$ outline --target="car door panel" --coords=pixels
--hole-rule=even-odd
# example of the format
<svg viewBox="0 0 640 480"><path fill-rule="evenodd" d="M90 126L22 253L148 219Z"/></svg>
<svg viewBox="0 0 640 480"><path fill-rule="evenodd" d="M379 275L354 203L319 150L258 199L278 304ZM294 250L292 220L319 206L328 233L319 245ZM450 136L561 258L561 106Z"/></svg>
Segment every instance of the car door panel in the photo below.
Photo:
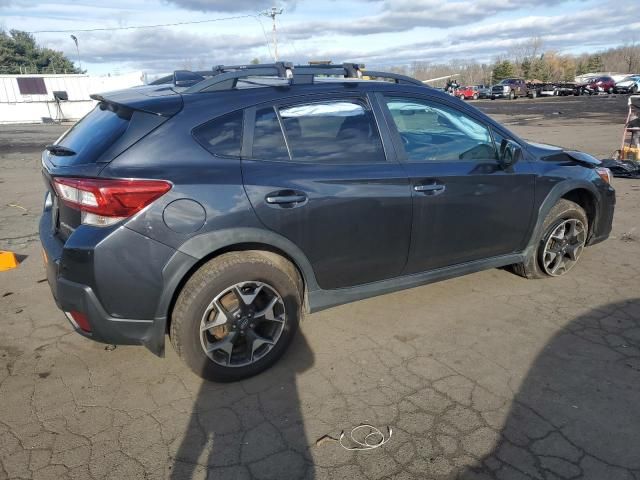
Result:
<svg viewBox="0 0 640 480"><path fill-rule="evenodd" d="M429 195L413 189L414 219L410 255L405 273L414 273L515 252L522 250L529 227L532 209L522 205L524 199L532 196L535 177L529 165L525 165L520 173L524 178L517 178L490 163L462 162L456 165L438 164L420 164L406 165L414 187L430 183L441 184L444 188L441 194ZM523 170L529 170L529 176Z"/></svg>
<svg viewBox="0 0 640 480"><path fill-rule="evenodd" d="M333 153L331 163L321 163L294 161L270 161L243 157L241 162L245 189L259 219L265 226L289 239L303 251L312 265L319 285L324 289L347 287L399 276L405 265L409 249L412 205L409 183L403 166L393 161L368 162L366 157L349 158L352 152L338 159Z"/></svg>
<svg viewBox="0 0 640 480"><path fill-rule="evenodd" d="M426 135L415 132L404 133L400 132L390 111L387 107L385 113L398 149L406 149L401 156L412 187L413 214L410 253L404 273L408 274L421 272L516 252L523 249L530 226L533 209L535 174L531 165L525 160L503 169L495 157L495 145L482 143L476 144L454 133L438 132ZM452 109L450 105L445 106L426 96L403 96L430 105ZM446 119L440 123L429 123L439 128L448 126ZM483 127L481 120L470 117L474 122ZM386 98L379 94L378 99L386 105ZM417 148L411 151L413 158L406 154L408 148ZM460 154L450 158L452 149ZM464 111L459 113L465 117L470 115ZM416 161L422 154L426 160Z"/></svg>

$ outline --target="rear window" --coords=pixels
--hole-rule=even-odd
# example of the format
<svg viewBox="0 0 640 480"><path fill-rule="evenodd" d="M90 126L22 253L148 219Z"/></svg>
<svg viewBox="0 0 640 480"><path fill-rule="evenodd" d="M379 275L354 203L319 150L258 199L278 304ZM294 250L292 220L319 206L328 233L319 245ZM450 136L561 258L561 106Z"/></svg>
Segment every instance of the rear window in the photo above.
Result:
<svg viewBox="0 0 640 480"><path fill-rule="evenodd" d="M95 163L106 150L125 133L129 125L133 111L129 108L117 106L109 103L101 102L89 113L62 136L56 143L73 151L75 155L60 157L66 165Z"/></svg>
<svg viewBox="0 0 640 480"><path fill-rule="evenodd" d="M193 134L197 141L210 152L218 156L237 158L240 156L242 140L243 111L237 111L232 113L221 116L194 129Z"/></svg>

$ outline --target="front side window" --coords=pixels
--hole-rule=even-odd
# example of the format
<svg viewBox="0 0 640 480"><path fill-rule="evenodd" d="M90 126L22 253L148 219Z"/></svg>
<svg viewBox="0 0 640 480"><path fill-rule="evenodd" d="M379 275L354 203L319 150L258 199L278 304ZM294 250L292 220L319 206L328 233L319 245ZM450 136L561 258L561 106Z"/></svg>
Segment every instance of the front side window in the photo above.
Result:
<svg viewBox="0 0 640 480"><path fill-rule="evenodd" d="M402 141L407 160L416 162L431 161L496 161L496 151L488 128L465 114L455 109L421 99L411 98L387 97L386 103Z"/></svg>
<svg viewBox="0 0 640 480"><path fill-rule="evenodd" d="M380 136L377 129L372 112L359 102L354 100L338 100L281 107L279 111L292 159L297 162L330 163L365 163L386 161Z"/></svg>
<svg viewBox="0 0 640 480"><path fill-rule="evenodd" d="M219 156L236 158L240 156L242 141L243 111L239 111L221 116L194 129L193 135L202 146L212 153Z"/></svg>

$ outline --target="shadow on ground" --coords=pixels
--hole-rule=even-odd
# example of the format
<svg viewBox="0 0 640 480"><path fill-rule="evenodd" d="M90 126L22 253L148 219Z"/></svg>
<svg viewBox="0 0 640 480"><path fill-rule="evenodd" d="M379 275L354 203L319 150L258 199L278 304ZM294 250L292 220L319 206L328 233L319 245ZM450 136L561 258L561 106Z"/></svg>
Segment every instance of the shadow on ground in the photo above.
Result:
<svg viewBox="0 0 640 480"><path fill-rule="evenodd" d="M195 478L226 479L262 479L313 478L313 471L309 467L308 446L296 383L296 376L313 365L313 355L303 335L299 331L288 352L274 367L259 375L246 381L230 384L203 383L197 395L196 405L192 413L187 430L174 450L174 461L170 476L171 480L183 480Z"/></svg>
<svg viewBox="0 0 640 480"><path fill-rule="evenodd" d="M459 474L459 479L522 479L526 478L545 479L573 478L601 480L632 480L640 478L640 298L630 301L606 305L576 319L554 337L540 353L513 400L509 414L496 445L475 468L470 468Z"/></svg>

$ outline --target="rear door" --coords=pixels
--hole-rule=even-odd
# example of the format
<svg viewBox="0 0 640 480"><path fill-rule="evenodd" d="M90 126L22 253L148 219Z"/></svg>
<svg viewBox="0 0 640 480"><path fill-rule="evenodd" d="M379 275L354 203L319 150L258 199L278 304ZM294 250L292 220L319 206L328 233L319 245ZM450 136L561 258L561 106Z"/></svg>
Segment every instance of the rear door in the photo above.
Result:
<svg viewBox="0 0 640 480"><path fill-rule="evenodd" d="M303 251L311 263L320 287L330 289L357 285L398 276L403 269L408 255L411 223L411 195L407 177L401 165L395 161L394 151L387 131L378 127L367 97L358 95L337 95L308 98L301 102L266 104L246 110L242 165L245 189L258 216L265 226L289 239Z"/></svg>
<svg viewBox="0 0 640 480"><path fill-rule="evenodd" d="M504 169L498 161L496 143L500 145L504 137L477 118L452 106L441 103L425 96L396 94L389 96L379 95L398 145L411 182L413 198L413 222L411 248L405 273L415 273L512 253L522 250L530 224L533 210L535 175L531 164L524 160Z"/></svg>

